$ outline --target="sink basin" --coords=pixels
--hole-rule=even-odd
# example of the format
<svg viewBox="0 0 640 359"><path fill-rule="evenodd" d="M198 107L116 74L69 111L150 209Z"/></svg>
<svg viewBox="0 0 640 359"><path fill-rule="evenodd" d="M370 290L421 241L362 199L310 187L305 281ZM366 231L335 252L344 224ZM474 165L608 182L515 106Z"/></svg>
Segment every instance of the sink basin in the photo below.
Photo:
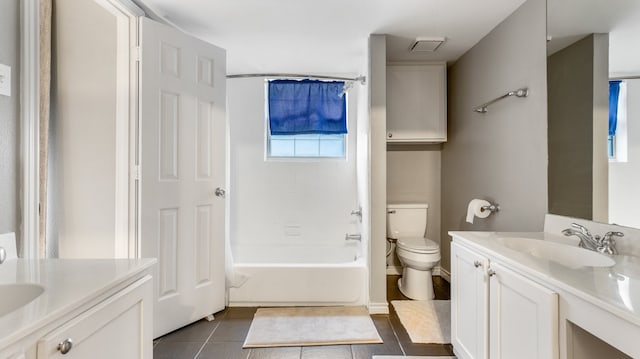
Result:
<svg viewBox="0 0 640 359"><path fill-rule="evenodd" d="M496 240L508 248L521 252L546 260L552 261L570 268L589 267L609 267L614 265L615 261L611 258L605 255L589 250L571 245L558 243L544 240L539 240L527 238L509 237L503 237Z"/></svg>
<svg viewBox="0 0 640 359"><path fill-rule="evenodd" d="M0 285L0 293L3 293L0 297L0 317L1 317L27 304L32 301L44 292L44 288L40 285L27 283L19 283L15 284L4 284Z"/></svg>

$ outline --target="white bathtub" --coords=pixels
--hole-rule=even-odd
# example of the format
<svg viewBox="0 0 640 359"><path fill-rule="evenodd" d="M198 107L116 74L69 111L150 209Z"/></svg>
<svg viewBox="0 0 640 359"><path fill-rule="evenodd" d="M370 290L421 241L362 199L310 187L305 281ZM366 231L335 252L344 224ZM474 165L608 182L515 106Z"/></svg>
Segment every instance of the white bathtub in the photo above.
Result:
<svg viewBox="0 0 640 359"><path fill-rule="evenodd" d="M368 280L365 260L360 254L359 246L346 245L341 247L321 246L235 246L233 251L235 264L234 270L249 277L240 288L229 288L229 306L273 306L336 305L363 305L367 303Z"/></svg>

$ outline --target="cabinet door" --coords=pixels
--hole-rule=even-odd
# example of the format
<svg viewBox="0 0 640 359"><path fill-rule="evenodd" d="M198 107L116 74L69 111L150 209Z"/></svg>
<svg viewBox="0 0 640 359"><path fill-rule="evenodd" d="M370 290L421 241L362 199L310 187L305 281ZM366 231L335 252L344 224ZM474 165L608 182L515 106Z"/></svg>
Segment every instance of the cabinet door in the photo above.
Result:
<svg viewBox="0 0 640 359"><path fill-rule="evenodd" d="M446 122L446 69L444 64L432 64L408 65L406 64L388 65L387 70L387 142L445 142L447 133Z"/></svg>
<svg viewBox="0 0 640 359"><path fill-rule="evenodd" d="M81 358L104 359L126 358L128 359L139 358L152 359L152 285L151 276L147 276L134 283L55 330L37 343L37 359L52 358ZM64 355L58 346L66 341L72 343L69 351Z"/></svg>
<svg viewBox="0 0 640 359"><path fill-rule="evenodd" d="M487 359L488 327L488 280L485 272L489 262L487 258L453 242L452 246L451 271L451 294L452 316L451 331L452 344L457 357L464 359Z"/></svg>
<svg viewBox="0 0 640 359"><path fill-rule="evenodd" d="M557 359L559 355L558 342L558 294L514 272L499 264L492 263L490 271L490 318L489 322L490 332L490 359L508 359L512 358L527 359Z"/></svg>

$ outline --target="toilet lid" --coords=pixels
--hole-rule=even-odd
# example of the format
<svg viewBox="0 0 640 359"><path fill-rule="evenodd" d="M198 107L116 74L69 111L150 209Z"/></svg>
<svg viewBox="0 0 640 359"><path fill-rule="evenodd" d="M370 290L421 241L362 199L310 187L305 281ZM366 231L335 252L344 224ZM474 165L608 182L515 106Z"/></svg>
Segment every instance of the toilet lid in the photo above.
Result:
<svg viewBox="0 0 640 359"><path fill-rule="evenodd" d="M397 240L398 246L404 249L420 253L437 253L439 250L439 245L432 240L426 238L420 237L412 237L408 238L402 238Z"/></svg>

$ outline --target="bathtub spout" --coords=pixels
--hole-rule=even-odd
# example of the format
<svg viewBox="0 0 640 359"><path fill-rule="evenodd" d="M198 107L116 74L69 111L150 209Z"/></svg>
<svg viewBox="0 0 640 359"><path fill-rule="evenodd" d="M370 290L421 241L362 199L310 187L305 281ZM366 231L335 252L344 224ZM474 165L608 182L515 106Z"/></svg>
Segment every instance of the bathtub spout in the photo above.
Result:
<svg viewBox="0 0 640 359"><path fill-rule="evenodd" d="M361 234L348 234L348 232L345 236L345 240L354 240L361 241Z"/></svg>

